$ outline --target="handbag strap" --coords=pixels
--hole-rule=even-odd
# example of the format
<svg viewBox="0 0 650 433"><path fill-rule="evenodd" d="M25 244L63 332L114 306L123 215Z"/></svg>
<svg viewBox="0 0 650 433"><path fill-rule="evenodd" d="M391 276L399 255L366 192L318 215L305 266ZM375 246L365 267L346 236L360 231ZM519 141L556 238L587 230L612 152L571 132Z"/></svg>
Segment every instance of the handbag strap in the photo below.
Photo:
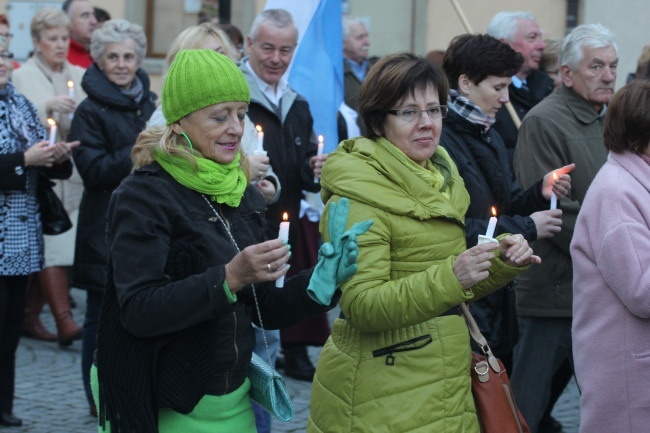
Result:
<svg viewBox="0 0 650 433"><path fill-rule="evenodd" d="M266 351L268 363L271 367L273 365L271 359L267 338L264 331L264 327L255 287L254 284L251 284L254 302L262 331L262 335ZM240 253L240 249L228 226L224 220L214 207L211 202L209 198L203 193L202 196L206 202L213 212L217 220L221 223L229 237L231 242L238 253Z"/></svg>
<svg viewBox="0 0 650 433"><path fill-rule="evenodd" d="M465 301L459 305L472 338L479 346L488 359L488 362L493 370L498 373L502 372L497 359L491 350L486 339L482 334L469 309L469 307Z"/></svg>

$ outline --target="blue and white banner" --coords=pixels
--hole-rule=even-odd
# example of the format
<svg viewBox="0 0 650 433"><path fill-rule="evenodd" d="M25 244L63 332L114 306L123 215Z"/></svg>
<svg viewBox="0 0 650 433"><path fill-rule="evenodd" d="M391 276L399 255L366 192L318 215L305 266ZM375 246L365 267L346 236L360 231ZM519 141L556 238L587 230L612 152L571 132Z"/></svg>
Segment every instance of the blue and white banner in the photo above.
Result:
<svg viewBox="0 0 650 433"><path fill-rule="evenodd" d="M324 152L328 153L334 150L338 144L337 121L337 113L342 102L344 94L343 79L342 30L341 0L268 0L264 9L285 9L291 13L298 30L298 46L287 74L289 84L309 102L311 113L314 119L314 134L324 136Z"/></svg>

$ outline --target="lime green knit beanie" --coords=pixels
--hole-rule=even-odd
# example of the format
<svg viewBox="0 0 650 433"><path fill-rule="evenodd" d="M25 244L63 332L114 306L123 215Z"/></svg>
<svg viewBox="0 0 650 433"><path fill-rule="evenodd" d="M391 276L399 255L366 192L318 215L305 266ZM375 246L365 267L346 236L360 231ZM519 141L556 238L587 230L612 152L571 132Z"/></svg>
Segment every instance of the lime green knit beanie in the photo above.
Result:
<svg viewBox="0 0 650 433"><path fill-rule="evenodd" d="M250 93L248 85L242 73L233 61L225 55L206 49L194 50L184 50L178 53L169 70L164 82L162 94L162 109L168 125L199 109L215 104L226 102L250 102Z"/></svg>

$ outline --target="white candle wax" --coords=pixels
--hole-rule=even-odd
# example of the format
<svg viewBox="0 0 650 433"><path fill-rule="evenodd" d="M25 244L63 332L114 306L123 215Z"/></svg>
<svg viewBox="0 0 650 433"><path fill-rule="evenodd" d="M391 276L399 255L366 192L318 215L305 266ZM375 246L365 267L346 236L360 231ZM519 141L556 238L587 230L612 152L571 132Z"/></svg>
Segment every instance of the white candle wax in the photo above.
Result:
<svg viewBox="0 0 650 433"><path fill-rule="evenodd" d="M553 192L551 193L550 204L550 209L552 210L557 208L557 197L555 193Z"/></svg>
<svg viewBox="0 0 650 433"><path fill-rule="evenodd" d="M257 146L254 152L253 151L253 155L266 155L266 151L264 149L263 145L264 137L264 133L260 125L256 125L257 135Z"/></svg>
<svg viewBox="0 0 650 433"><path fill-rule="evenodd" d="M69 97L73 99L74 99L74 84L71 80L67 82L67 83L69 91ZM73 117L74 112L72 112L69 114L69 118L72 119Z"/></svg>
<svg viewBox="0 0 650 433"><path fill-rule="evenodd" d="M53 119L49 119L47 120L50 125L49 144L50 145L54 145L56 136L57 128L56 123Z"/></svg>
<svg viewBox="0 0 650 433"><path fill-rule="evenodd" d="M324 144L324 139L323 135L319 135L318 137L318 141L317 156L321 156L323 154ZM316 176L314 176L314 181L315 183L319 182L319 178Z"/></svg>
<svg viewBox="0 0 650 433"><path fill-rule="evenodd" d="M489 222L485 236L489 238L493 238L496 227L497 222L497 218L493 216L494 217L490 217Z"/></svg>
<svg viewBox="0 0 650 433"><path fill-rule="evenodd" d="M289 237L289 231L290 225L289 221L284 221L280 223L278 240L279 239L283 241L288 241ZM284 285L284 276L283 276L276 280L276 287L281 289ZM286 213L285 212L284 217L286 217Z"/></svg>
<svg viewBox="0 0 650 433"><path fill-rule="evenodd" d="M557 208L557 198L556 194L552 191L551 193L550 204L550 209L552 210ZM554 181L557 180L557 176L555 172L552 173L552 174Z"/></svg>

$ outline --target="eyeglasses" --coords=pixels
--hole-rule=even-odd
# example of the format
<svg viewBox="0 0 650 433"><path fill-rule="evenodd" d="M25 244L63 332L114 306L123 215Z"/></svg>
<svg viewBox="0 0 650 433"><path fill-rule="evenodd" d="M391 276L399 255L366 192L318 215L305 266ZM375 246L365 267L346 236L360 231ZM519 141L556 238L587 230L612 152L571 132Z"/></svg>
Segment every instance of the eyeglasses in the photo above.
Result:
<svg viewBox="0 0 650 433"><path fill-rule="evenodd" d="M0 33L0 36L5 38L8 39L13 37L14 35L11 33Z"/></svg>
<svg viewBox="0 0 650 433"><path fill-rule="evenodd" d="M14 58L14 53L10 52L3 52L1 53L0 54L0 58L2 58L4 60L10 60Z"/></svg>
<svg viewBox="0 0 650 433"><path fill-rule="evenodd" d="M427 113L430 119L430 120L434 120L446 117L448 111L448 107L444 105L429 107L425 110L421 110L416 108L406 108L398 110L391 110L387 111L388 114L392 114L397 116L405 121L410 123L418 121L421 117L423 113Z"/></svg>

